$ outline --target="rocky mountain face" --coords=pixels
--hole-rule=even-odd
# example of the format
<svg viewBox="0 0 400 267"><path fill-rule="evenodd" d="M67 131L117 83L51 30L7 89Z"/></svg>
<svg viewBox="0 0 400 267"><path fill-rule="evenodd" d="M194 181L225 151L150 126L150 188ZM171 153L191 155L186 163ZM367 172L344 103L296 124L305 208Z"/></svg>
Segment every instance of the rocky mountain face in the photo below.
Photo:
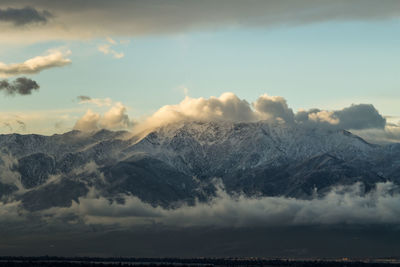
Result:
<svg viewBox="0 0 400 267"><path fill-rule="evenodd" d="M55 207L65 207L94 190L100 195L116 201L123 201L120 197L127 194L136 196L154 206L173 207L183 202L191 204L197 200L206 201L213 197L216 189L214 185L215 179L220 179L227 191L232 194L241 193L251 196L284 196L300 198L308 198L322 195L335 185L345 185L361 182L368 192L377 182L390 181L400 184L400 144L382 146L368 143L347 131L335 131L288 124L208 122L181 122L162 127L140 137L126 132L115 132L103 130L91 134L76 131L50 136L9 134L0 136L0 200L4 202L9 199L20 200L25 209L34 211Z"/></svg>

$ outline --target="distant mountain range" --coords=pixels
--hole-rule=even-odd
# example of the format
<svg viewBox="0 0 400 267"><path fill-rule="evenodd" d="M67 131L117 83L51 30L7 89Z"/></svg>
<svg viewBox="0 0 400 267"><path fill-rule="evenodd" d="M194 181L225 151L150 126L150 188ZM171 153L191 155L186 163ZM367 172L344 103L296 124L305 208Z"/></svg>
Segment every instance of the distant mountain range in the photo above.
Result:
<svg viewBox="0 0 400 267"><path fill-rule="evenodd" d="M206 122L181 122L164 126L146 134L136 135L123 131L117 132L104 130L94 133L74 131L52 136L8 134L0 136L1 159L0 166L0 200L6 201L11 198L20 201L25 209L33 211L56 207L70 206L73 201L87 194L93 187L105 197L116 200L122 194L133 195L155 206L170 207L183 202L191 204L197 200L206 202L216 194L215 180L219 179L230 194L240 193L249 196L284 196L305 199L325 194L332 186L353 184L360 181L367 192L379 182L388 181L400 184L400 144L382 145L371 144L345 130L335 131L298 125L261 122L253 123Z"/></svg>

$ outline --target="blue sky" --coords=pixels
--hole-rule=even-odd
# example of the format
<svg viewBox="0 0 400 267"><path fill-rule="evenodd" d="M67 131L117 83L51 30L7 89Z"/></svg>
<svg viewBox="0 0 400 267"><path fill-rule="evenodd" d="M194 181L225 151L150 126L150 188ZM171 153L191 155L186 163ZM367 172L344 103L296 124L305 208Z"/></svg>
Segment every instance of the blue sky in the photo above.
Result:
<svg viewBox="0 0 400 267"><path fill-rule="evenodd" d="M126 106L128 115L134 119L150 115L164 105L179 103L184 97L185 89L192 98L218 96L225 92L232 92L242 99L253 102L262 94L284 97L293 110L316 108L332 110L359 103L371 103L385 116L400 116L399 102L400 98L400 60L400 19L392 19L357 21L332 21L283 26L225 27L167 33L147 34L136 36L129 36L121 34L98 36L86 39L45 40L31 43L1 44L0 61L7 64L21 62L45 53L50 49L70 50L71 65L49 69L33 75L25 75L40 83L40 91L27 96L0 96L1 113L26 112L52 112L56 110L72 116L58 132L73 128L73 120L83 115L88 107L78 103L77 96L84 95L93 98L109 98ZM125 54L121 59L101 53L97 47L108 43L115 51ZM50 123L56 123L49 118L47 129L43 130L41 124L27 123L30 132L51 133ZM110 44L106 37L112 38L117 44ZM0 132L8 132L7 127L2 127Z"/></svg>

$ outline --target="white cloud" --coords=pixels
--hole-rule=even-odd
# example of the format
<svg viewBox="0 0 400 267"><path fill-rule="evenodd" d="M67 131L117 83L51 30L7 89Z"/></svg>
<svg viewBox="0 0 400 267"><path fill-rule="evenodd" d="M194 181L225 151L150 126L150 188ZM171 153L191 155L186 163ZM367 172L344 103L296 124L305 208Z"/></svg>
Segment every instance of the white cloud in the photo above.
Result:
<svg viewBox="0 0 400 267"><path fill-rule="evenodd" d="M310 113L308 115L308 119L317 123L320 122L324 122L328 123L332 125L336 125L339 124L340 120L334 116L334 112L330 111L323 110L321 111Z"/></svg>
<svg viewBox="0 0 400 267"><path fill-rule="evenodd" d="M173 105L167 105L162 107L140 125L138 125L140 130L157 127L163 125L174 122L187 120L208 121L256 121L257 118L249 103L245 100L239 99L235 94L227 92L218 97L213 96L207 99L205 98L193 98L186 96L179 104Z"/></svg>
<svg viewBox="0 0 400 267"><path fill-rule="evenodd" d="M0 61L0 77L7 77L19 75L24 74L35 74L40 72L46 69L57 67L61 67L70 64L71 60L66 57L72 53L68 50L69 51L53 50L49 50L47 55L43 56L38 56L25 61L26 62L18 63L6 64Z"/></svg>
<svg viewBox="0 0 400 267"><path fill-rule="evenodd" d="M108 111L103 114L97 113L89 109L84 116L78 119L78 120L75 124L74 129L88 132L95 131L102 129L115 130L123 130L130 129L134 124L126 113L127 109L122 103L116 102Z"/></svg>
<svg viewBox="0 0 400 267"><path fill-rule="evenodd" d="M271 96L264 94L257 99L253 104L254 108L259 114L261 119L271 119L273 120L280 119L288 123L294 122L294 114L292 110L288 106L286 101L283 97L279 96Z"/></svg>

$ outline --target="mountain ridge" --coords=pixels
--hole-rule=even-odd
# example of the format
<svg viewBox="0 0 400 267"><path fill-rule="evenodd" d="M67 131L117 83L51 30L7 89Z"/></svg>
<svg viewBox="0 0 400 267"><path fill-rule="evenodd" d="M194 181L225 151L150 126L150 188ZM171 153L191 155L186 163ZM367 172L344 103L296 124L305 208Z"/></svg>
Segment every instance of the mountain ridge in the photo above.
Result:
<svg viewBox="0 0 400 267"><path fill-rule="evenodd" d="M49 136L31 135L0 135L0 144L3 154L0 166L9 170L0 174L0 199L4 201L8 199L20 199L26 209L38 210L50 207L48 203L54 206L67 206L89 192L90 188L95 188L100 195L113 199L122 194L130 194L138 197L143 201L164 207L173 206L178 202L193 203L196 198L206 202L215 195L216 189L213 183L215 178L220 179L229 193L243 193L248 196L283 196L299 198L311 198L315 193L324 195L332 186L353 184L359 182L364 183L366 190L373 188L374 184L385 181L400 182L400 145L379 145L371 144L348 131L313 128L301 125L273 124L261 121L250 123L216 122L201 122L191 121L166 125L153 130L141 138L123 131L117 132L103 130L91 133L86 133L75 130L67 133ZM14 163L6 164L4 157L10 157ZM19 181L23 187L22 191L15 186ZM55 196L52 192L59 192Z"/></svg>

